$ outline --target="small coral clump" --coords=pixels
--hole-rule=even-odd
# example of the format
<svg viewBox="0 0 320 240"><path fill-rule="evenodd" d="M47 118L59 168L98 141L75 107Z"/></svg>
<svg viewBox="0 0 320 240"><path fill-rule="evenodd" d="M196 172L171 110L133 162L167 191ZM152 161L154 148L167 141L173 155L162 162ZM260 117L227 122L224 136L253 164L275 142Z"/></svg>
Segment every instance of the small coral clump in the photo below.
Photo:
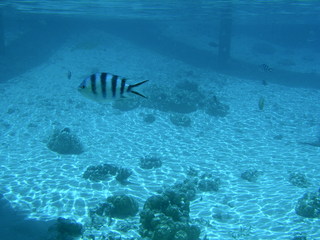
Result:
<svg viewBox="0 0 320 240"><path fill-rule="evenodd" d="M163 193L167 192L168 193L172 191L173 191L180 194L183 198L189 200L187 201L191 201L195 199L197 190L197 179L191 178L190 179L186 179L182 182L179 182L169 187L165 187L162 191L160 190L159 189L158 193Z"/></svg>
<svg viewBox="0 0 320 240"><path fill-rule="evenodd" d="M217 96L208 96L199 90L199 87L197 83L188 81L177 83L176 87L164 87L156 85L150 86L148 90L149 94L148 97L148 101L141 101L141 106L144 107L159 110L163 112L175 113L180 114L186 114L194 112L201 109L205 111L208 115L218 117L225 117L229 112L229 106L223 103L219 100Z"/></svg>
<svg viewBox="0 0 320 240"><path fill-rule="evenodd" d="M261 171L255 170L247 170L241 174L241 178L250 182L256 182L258 178L262 173Z"/></svg>
<svg viewBox="0 0 320 240"><path fill-rule="evenodd" d="M221 180L220 178L215 176L215 174L207 172L201 172L193 168L189 168L187 174L189 176L189 180L185 180L185 182L188 181L189 183L193 183L195 185L196 189L204 192L215 191L219 191L220 186L221 184Z"/></svg>
<svg viewBox="0 0 320 240"><path fill-rule="evenodd" d="M127 218L131 216L135 216L138 212L139 211L139 207L138 203L133 197L126 195L115 195L108 197L105 202L100 204L97 208L90 211L90 213L91 219L95 214L102 217L107 217L105 216L112 217L122 219Z"/></svg>
<svg viewBox="0 0 320 240"><path fill-rule="evenodd" d="M83 146L78 137L71 132L70 128L65 128L61 129L55 129L52 135L51 135L47 144L47 147L52 151L56 152L60 154L80 154L85 151L84 150Z"/></svg>
<svg viewBox="0 0 320 240"><path fill-rule="evenodd" d="M295 236L291 239L294 240L307 240L307 236L302 235L298 235L296 236Z"/></svg>
<svg viewBox="0 0 320 240"><path fill-rule="evenodd" d="M205 174L203 175L202 175L198 183L198 189L201 191L207 192L212 191L218 191L221 184L221 182L220 178L216 177L215 179L214 176L211 174Z"/></svg>
<svg viewBox="0 0 320 240"><path fill-rule="evenodd" d="M60 217L54 225L49 228L49 235L48 240L67 239L75 239L79 238L82 234L84 230L82 224L76 222L75 220L71 219L67 219Z"/></svg>
<svg viewBox="0 0 320 240"><path fill-rule="evenodd" d="M122 184L127 183L127 178L132 175L132 171L128 169L124 168L120 168L112 164L100 164L102 165L90 166L89 166L85 172L83 174L83 178L88 179L92 181L103 181L108 179L113 176L115 176L116 180L120 182Z"/></svg>
<svg viewBox="0 0 320 240"><path fill-rule="evenodd" d="M195 240L199 239L200 232L200 228L195 225L191 225L189 222L190 203L179 191L175 190L167 190L162 194L153 196L147 199L147 201L145 202L143 210L140 215L140 220L141 224L140 233L142 237L147 237L153 240L169 240L176 239Z"/></svg>
<svg viewBox="0 0 320 240"><path fill-rule="evenodd" d="M186 127L190 127L191 125L191 118L188 116L184 114L179 114L175 113L177 114L171 114L170 116L170 120L174 125L179 126Z"/></svg>
<svg viewBox="0 0 320 240"><path fill-rule="evenodd" d="M112 217L119 218L126 218L131 216L135 216L138 212L139 211L139 207L138 203L133 197L126 195L115 195L107 198L107 202L111 204L112 206L110 213L111 218Z"/></svg>
<svg viewBox="0 0 320 240"><path fill-rule="evenodd" d="M306 174L295 172L294 173L290 173L289 177L288 179L291 184L298 187L303 188L307 188L310 184L305 175Z"/></svg>
<svg viewBox="0 0 320 240"><path fill-rule="evenodd" d="M200 92L196 92L175 87L176 88L165 88L158 86L154 85L149 88L149 92L148 101L143 101L142 106L159 110L164 112L181 113L190 113L195 111L198 109L199 103L203 102L204 96Z"/></svg>
<svg viewBox="0 0 320 240"><path fill-rule="evenodd" d="M299 215L303 217L312 218L320 218L320 193L318 192L313 192L311 193L305 193L302 198L299 199L297 204L295 208L295 212Z"/></svg>
<svg viewBox="0 0 320 240"><path fill-rule="evenodd" d="M132 175L132 171L126 168L119 168L117 172L116 179L118 181L123 184L127 183L127 179Z"/></svg>
<svg viewBox="0 0 320 240"><path fill-rule="evenodd" d="M145 156L147 157L140 158L140 168L145 169L147 169L158 168L162 166L162 162L161 158L154 156Z"/></svg>

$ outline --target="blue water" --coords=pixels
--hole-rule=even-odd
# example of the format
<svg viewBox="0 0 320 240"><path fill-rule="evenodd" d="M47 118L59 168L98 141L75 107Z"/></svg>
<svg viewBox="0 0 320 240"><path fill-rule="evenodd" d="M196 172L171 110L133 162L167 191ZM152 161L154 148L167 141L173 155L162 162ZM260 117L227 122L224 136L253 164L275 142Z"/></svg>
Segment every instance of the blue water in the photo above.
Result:
<svg viewBox="0 0 320 240"><path fill-rule="evenodd" d="M255 66L265 62L271 65L275 65L273 50L274 46L278 46L290 52L307 50L302 63L297 63L285 56L284 63L274 67L283 70L285 63L295 65L289 68L290 72L300 72L303 65L312 65L316 60L309 52L315 55L319 52L318 3L311 1L280 1L244 3L240 1L216 1L212 3L204 1L201 5L191 2L161 4L157 2L145 4L136 2L128 3L124 1L106 3L98 2L94 4L87 2L78 5L75 0L62 3L54 1L10 1L10 3L2 3L2 14L4 29L6 33L7 57L1 67L1 80L3 81L38 64L52 54L69 36L92 29L101 29L119 35L146 47L178 59L197 67L215 69L219 64L216 59L217 46L205 49L190 45L190 42L171 38L163 34L168 27L176 27L189 32L191 39L197 36L206 37L208 42L202 44L219 43L219 27L222 19L231 19L230 23L232 27L231 38L233 51L242 45L237 45L237 38L244 38L241 44L254 45L249 41L264 42L257 47L256 51L267 50L259 54L262 58L252 60L253 66L240 64L249 62L247 58L255 57L241 53L237 56L233 55L241 63L233 62L224 70L228 73L244 74L250 78L263 78L256 71ZM290 82L283 79L283 84L308 85L319 88L318 76L312 76L308 82L303 84L299 80L303 76L287 73L283 77L290 78ZM311 66L305 72L312 73L318 69ZM15 37L15 35L24 35L24 39ZM268 57L273 57L272 62ZM250 69L250 75L246 68ZM171 49L173 45L177 47Z"/></svg>
<svg viewBox="0 0 320 240"><path fill-rule="evenodd" d="M177 131L178 146L176 151L188 160L190 164L202 170L208 167L190 156L201 143L201 137L205 136L203 142L209 144L213 133L222 138L233 133L229 141L221 139L216 155L209 151L208 156L221 158L233 151L245 156L235 168L243 170L253 168L248 161L254 161L255 168L270 164L270 168L263 177L279 180L272 172L273 167L286 177L291 170L305 172L310 181L307 189L297 190L288 185L282 190L288 194L297 191L294 196L284 196L294 200L291 210L282 214L286 215L293 211L295 202L306 192L315 192L319 187L319 171L317 164L320 142L319 108L320 74L320 3L316 1L242 1L238 0L204 1L185 0L169 1L80 1L8 1L0 2L0 95L13 97L2 104L0 127L3 132L0 147L2 185L0 189L0 218L1 239L47 239L48 229L61 212L66 216L81 221L84 214L79 212L74 216L69 216L54 199L52 204L61 208L55 215L48 216L50 210L40 207L32 213L32 209L22 209L33 201L30 196L26 197L23 192L15 193L13 189L18 189L24 177L20 168L16 173L12 161L19 161L12 144L20 139L29 139L34 132L37 140L44 136L37 134L43 123L27 125L31 133L21 133L17 128L20 123L10 121L27 118L30 112L36 112L39 119L43 118L53 126L58 126L50 114L56 113L58 121L64 120L74 127L84 139L95 139L91 134L104 132L98 128L107 124L112 112L116 123L122 121L120 114L111 111L104 115L104 109L80 99L76 90L78 84L96 68L100 71L110 71L102 68L107 61L112 71L134 74L139 78L144 75L155 77L160 85L162 78L166 78L165 87L172 87L177 83L176 78L197 83L209 94L219 89L226 94L220 98L229 104L233 117L220 116L214 126L230 126L230 129L221 129L211 132L212 126L201 128L210 122L204 114L203 102L194 105L199 109L199 115L188 115L195 124L197 133L174 130L165 123L159 126L159 134L167 132L167 140ZM305 223L293 228L291 233L283 226L285 219L276 219L281 224L270 227L271 239L292 239L296 236L309 236L305 239L320 239L320 231L314 228L319 218L313 221L306 217ZM94 151L102 154L101 142L92 141L95 150L84 157L67 158L40 150L38 156L29 145L17 154L22 158L35 158L40 161L49 156L57 162L62 159L82 163L81 168L89 167L90 163L85 163L86 157L96 165L103 160L94 159ZM27 80L29 87L48 86L48 92L59 86L61 94L66 94L65 99L57 92L57 98L52 99L50 94L23 102L23 94L29 94L20 83ZM134 142L132 149L141 148L143 152L155 143L142 140L155 129L137 129L138 139L125 141L123 145ZM230 229L220 222L221 232L204 224L201 228L201 239L222 239ZM265 232L252 230L248 235L239 223L234 229L240 229L238 235L229 235L230 239L268 239ZM163 120L169 117L172 106L168 109L152 109L151 113ZM281 160L285 159L282 149L286 149L289 159L287 165L277 166L277 151ZM103 119L91 124L92 129L84 127L86 114L93 119ZM168 148L165 138L159 145L162 151L175 158ZM236 170L228 175L230 168L225 168L226 182L235 180L231 176L238 174ZM128 117L134 123L144 115L143 111ZM175 171L174 167L154 175L168 176ZM79 166L66 167L65 172L77 173ZM108 152L113 159L119 156L116 148ZM240 203L244 197L233 190L234 195ZM7 92L16 82L18 86L15 93ZM140 154L128 152L122 155L134 158ZM184 163L178 163L176 172L183 171ZM266 215L273 215L272 210L264 206ZM208 79L218 83L211 90ZM268 155L267 146L271 146L275 153ZM110 51L109 45L119 50L119 54ZM142 64L143 58L148 58L150 66ZM257 201L266 202L266 206L270 200L257 197ZM301 223L305 218L298 218L291 221ZM280 143L278 149L273 145L278 139ZM6 179L17 178L17 184ZM141 50L141 55L136 55L135 48ZM193 138L197 138L198 143L189 143ZM239 155L231 154L230 159L236 159ZM93 184L93 188L102 188L107 187ZM234 99L243 96L244 102ZM20 107L29 105L35 110ZM135 175L143 178L138 169ZM214 106L216 98L209 98ZM256 184L252 188L260 194ZM50 161L47 166L49 171L52 166ZM39 178L33 182L35 189ZM151 109L146 103L142 108ZM259 136L266 141L259 143ZM107 141L118 137L117 133ZM46 110L42 113L36 106ZM249 110L253 111L241 119ZM262 217L258 225L263 226ZM222 190L223 194L228 195L228 191ZM31 89L31 95L38 91ZM238 93L242 89L248 93ZM121 143L115 147L122 149ZM182 66L180 71L176 66ZM303 159L308 159L304 165Z"/></svg>

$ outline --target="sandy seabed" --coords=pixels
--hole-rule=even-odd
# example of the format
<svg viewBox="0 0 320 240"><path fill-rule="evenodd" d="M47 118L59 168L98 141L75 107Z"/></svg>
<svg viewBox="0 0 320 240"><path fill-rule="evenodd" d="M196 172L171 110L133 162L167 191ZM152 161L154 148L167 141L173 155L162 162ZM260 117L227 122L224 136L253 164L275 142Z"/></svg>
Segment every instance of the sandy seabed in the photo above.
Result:
<svg viewBox="0 0 320 240"><path fill-rule="evenodd" d="M95 41L82 36L70 40L44 64L0 85L0 127L2 134L0 141L0 177L1 191L13 207L27 213L29 218L46 220L61 217L71 217L84 224L88 222L88 210L95 207L108 196L121 193L130 194L138 200L141 209L145 200L164 186L168 186L185 179L188 168L192 167L200 171L212 173L223 181L218 192L197 193L197 199L191 202L191 218L202 227L202 235L212 239L290 239L301 232L310 239L320 238L320 220L303 218L297 215L294 209L298 199L307 191L318 191L320 176L320 148L301 144L298 142L313 142L319 133L320 91L313 89L291 88L274 84L262 85L261 82L235 78L196 68L139 47L117 37L100 33L85 34ZM147 79L162 86L171 85L184 80L196 81L203 92L217 95L222 102L230 105L230 112L225 118L214 118L201 110L188 114L192 121L192 126L187 128L174 126L170 121L168 113L146 108L139 108L126 112L120 112L108 104L102 105L83 98L76 90L84 76L90 75L93 69L117 74L131 78L133 82ZM60 155L47 149L46 143L53 129L68 126L85 144L85 152L80 155ZM88 166L109 163L132 169L131 184L123 185L114 180L102 182L91 182L83 178L82 174ZM160 156L163 161L163 167L153 170L144 170L139 167L139 158L151 154ZM289 172L305 173L311 185L307 188L298 188L288 181ZM249 169L256 169L263 172L255 184L241 179L241 173ZM126 220L137 227L121 235L138 237L139 216ZM148 125L142 120L141 113L152 113L157 121ZM266 100L264 110L260 111L257 104L261 96ZM217 213L223 216L220 220L212 216ZM67 78L67 71L72 71L72 79ZM117 220L112 224L117 231ZM93 34L97 34L100 38L92 38ZM147 87L143 93L148 95ZM193 74L187 75L191 69ZM281 139L274 138L281 135Z"/></svg>

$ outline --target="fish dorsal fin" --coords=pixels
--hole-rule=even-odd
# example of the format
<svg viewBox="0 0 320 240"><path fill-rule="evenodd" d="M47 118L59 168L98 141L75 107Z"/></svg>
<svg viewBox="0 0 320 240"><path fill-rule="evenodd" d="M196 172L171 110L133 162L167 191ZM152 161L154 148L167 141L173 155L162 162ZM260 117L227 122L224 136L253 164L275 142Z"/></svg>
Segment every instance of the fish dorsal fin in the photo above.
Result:
<svg viewBox="0 0 320 240"><path fill-rule="evenodd" d="M138 92L134 91L131 90L130 92L139 96L143 97L144 98L148 98L142 94Z"/></svg>

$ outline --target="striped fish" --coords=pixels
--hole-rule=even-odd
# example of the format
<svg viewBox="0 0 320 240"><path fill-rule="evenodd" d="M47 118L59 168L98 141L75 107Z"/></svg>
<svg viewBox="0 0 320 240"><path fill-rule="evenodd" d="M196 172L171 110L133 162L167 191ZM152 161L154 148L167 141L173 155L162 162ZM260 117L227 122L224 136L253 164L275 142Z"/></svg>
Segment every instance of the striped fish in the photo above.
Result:
<svg viewBox="0 0 320 240"><path fill-rule="evenodd" d="M260 69L265 72L272 72L273 70L271 67L266 64L263 64L259 65Z"/></svg>
<svg viewBox="0 0 320 240"><path fill-rule="evenodd" d="M138 92L133 89L139 86L148 81L148 80L143 81L135 84L130 85L126 83L127 79L110 73L103 72L101 73L97 73L91 75L82 81L78 88L79 92L84 96L95 101L100 102L106 102L114 100L125 99L131 94L134 94L146 98L145 96Z"/></svg>

